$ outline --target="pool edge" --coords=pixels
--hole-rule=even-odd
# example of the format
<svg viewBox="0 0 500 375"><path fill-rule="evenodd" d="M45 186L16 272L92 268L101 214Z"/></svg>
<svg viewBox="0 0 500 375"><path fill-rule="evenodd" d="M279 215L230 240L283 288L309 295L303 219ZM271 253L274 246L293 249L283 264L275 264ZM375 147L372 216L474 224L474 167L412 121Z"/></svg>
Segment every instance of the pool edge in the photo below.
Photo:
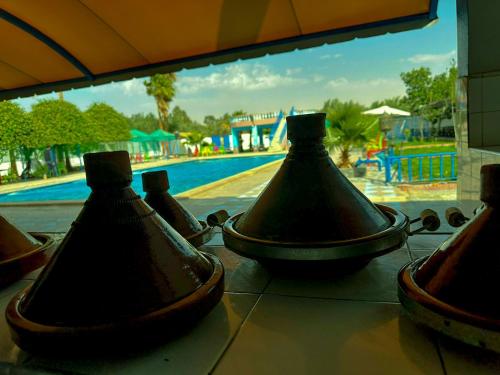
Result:
<svg viewBox="0 0 500 375"><path fill-rule="evenodd" d="M255 173L262 169L278 163L282 163L284 159L278 159L239 173L187 190L174 195L178 199L189 199L196 195L211 189L227 183ZM36 201L10 202L0 202L0 207L25 207L30 206L34 207L41 206L67 206L84 205L85 199L83 200L58 200ZM144 170L148 168L140 168ZM261 155L253 155L256 156L263 156ZM277 152L272 154L278 154ZM52 184L47 186L53 186Z"/></svg>
<svg viewBox="0 0 500 375"><path fill-rule="evenodd" d="M284 159L279 159L272 161L251 169L217 180L185 191L174 195L177 199L188 199L193 197L193 196L227 183L255 173L265 168L278 163L282 163Z"/></svg>

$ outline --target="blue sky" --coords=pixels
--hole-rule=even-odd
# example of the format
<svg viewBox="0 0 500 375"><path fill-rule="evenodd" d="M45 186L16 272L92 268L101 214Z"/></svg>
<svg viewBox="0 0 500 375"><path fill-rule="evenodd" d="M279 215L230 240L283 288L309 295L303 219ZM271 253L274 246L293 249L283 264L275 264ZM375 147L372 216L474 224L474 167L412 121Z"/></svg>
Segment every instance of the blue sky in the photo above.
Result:
<svg viewBox="0 0 500 375"><path fill-rule="evenodd" d="M326 99L335 98L358 101L367 105L376 100L404 94L404 87L399 77L399 73L421 66L428 66L436 73L446 69L452 58L456 58L456 17L455 0L440 0L438 10L439 22L424 29L357 40L331 45L215 66L178 72L177 94L171 106L178 105L187 111L192 118L202 122L204 115L212 114L216 116L239 109L249 112L265 112L283 109L288 110L292 105L300 109L311 109L320 108ZM127 115L139 112L156 112L154 99L147 96L141 79L126 81L65 92L65 99L78 105L82 110L92 103L98 101L106 102ZM40 98L56 96L53 94L17 100L27 109Z"/></svg>

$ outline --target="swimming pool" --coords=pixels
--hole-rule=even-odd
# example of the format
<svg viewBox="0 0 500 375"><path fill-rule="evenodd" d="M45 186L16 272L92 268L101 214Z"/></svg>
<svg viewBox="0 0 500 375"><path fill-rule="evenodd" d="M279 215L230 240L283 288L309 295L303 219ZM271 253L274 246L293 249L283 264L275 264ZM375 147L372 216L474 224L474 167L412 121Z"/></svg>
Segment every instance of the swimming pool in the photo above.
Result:
<svg viewBox="0 0 500 375"><path fill-rule="evenodd" d="M165 169L168 171L170 186L170 193L175 194L248 170L276 160L283 159L284 155L268 155L264 156L243 157L225 158L218 158L202 160L196 160L155 168L139 170L133 172L133 178L132 187L137 193L142 194L142 188L141 173L149 171L155 171ZM29 189L0 195L0 202L48 201L51 200L82 200L87 198L90 192L90 188L86 184L85 178L76 181L39 188Z"/></svg>

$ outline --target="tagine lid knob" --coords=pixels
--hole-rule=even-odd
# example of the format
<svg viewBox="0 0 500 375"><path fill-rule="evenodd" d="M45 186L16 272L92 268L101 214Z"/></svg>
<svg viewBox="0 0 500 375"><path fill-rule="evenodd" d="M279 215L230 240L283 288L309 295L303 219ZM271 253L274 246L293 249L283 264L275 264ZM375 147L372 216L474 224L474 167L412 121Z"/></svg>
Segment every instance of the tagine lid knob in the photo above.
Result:
<svg viewBox="0 0 500 375"><path fill-rule="evenodd" d="M300 140L324 138L326 136L325 121L326 113L313 113L310 114L287 116L287 127L288 137L292 142L295 140Z"/></svg>
<svg viewBox="0 0 500 375"><path fill-rule="evenodd" d="M115 151L113 152L108 152L88 153L84 155L84 161L87 185L91 187L128 186L132 181L132 172L129 157L129 153L126 151Z"/></svg>
<svg viewBox="0 0 500 375"><path fill-rule="evenodd" d="M500 164L490 164L488 165L482 165L480 173L480 184L481 188L480 193L480 200L491 205L500 205Z"/></svg>
<svg viewBox="0 0 500 375"><path fill-rule="evenodd" d="M152 192L164 192L168 190L169 186L168 173L164 170L148 172L142 174L143 191L147 193Z"/></svg>

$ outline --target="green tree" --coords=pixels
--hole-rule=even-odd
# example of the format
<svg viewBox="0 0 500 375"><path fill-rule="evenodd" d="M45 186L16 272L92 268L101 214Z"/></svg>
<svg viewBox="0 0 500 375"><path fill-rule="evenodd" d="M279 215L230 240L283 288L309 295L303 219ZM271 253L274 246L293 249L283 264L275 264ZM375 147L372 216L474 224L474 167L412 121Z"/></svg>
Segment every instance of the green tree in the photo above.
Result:
<svg viewBox="0 0 500 375"><path fill-rule="evenodd" d="M31 130L31 125L30 118L24 110L16 103L8 101L0 101L0 148L3 150L8 151L11 165L11 175L18 176L16 152L20 147L31 145L33 140L30 136Z"/></svg>
<svg viewBox="0 0 500 375"><path fill-rule="evenodd" d="M88 142L93 143L101 143L123 141L130 139L130 133L128 123L128 119L123 115L107 104L103 103L94 103L84 112L85 122L87 128L85 133L89 136Z"/></svg>
<svg viewBox="0 0 500 375"><path fill-rule="evenodd" d="M42 100L32 106L31 116L33 125L32 137L35 139L39 146L55 145L59 160L61 160L65 155L67 171L71 171L72 167L69 158L69 149L70 145L85 143L90 137L85 123L85 119L76 105L63 100L50 99L52 100Z"/></svg>
<svg viewBox="0 0 500 375"><path fill-rule="evenodd" d="M187 139L185 143L188 145L196 147L199 147L203 141L204 137L205 137L202 133L198 132L191 132L187 137Z"/></svg>
<svg viewBox="0 0 500 375"><path fill-rule="evenodd" d="M428 104L431 93L432 79L432 74L429 68L425 67L420 67L407 72L400 73L401 78L406 88L406 95L410 111L415 114L420 114L422 108Z"/></svg>
<svg viewBox="0 0 500 375"><path fill-rule="evenodd" d="M194 131L204 133L202 134L207 134L207 127L198 123L190 118L186 111L182 109L178 106L175 106L170 113L168 117L168 121L169 127L170 132L189 132Z"/></svg>
<svg viewBox="0 0 500 375"><path fill-rule="evenodd" d="M230 121L232 117L240 116L246 114L246 112L242 110L237 110L230 114L225 112L222 116L218 117L211 115L205 116L204 121L205 126L206 124L207 130L209 135L226 135L231 133L231 123Z"/></svg>
<svg viewBox="0 0 500 375"><path fill-rule="evenodd" d="M370 109L377 108L383 106L387 106L398 109L406 111L411 111L411 109L406 97L396 96L397 97L387 98L388 99L374 101L370 106Z"/></svg>
<svg viewBox="0 0 500 375"><path fill-rule="evenodd" d="M439 134L442 119L451 118L456 104L456 94L455 92L458 73L457 67L453 61L452 63L446 72L434 76L431 89L430 97L428 105L424 109L424 116L433 124L433 128L435 135Z"/></svg>
<svg viewBox="0 0 500 375"><path fill-rule="evenodd" d="M148 80L144 82L147 94L154 97L157 105L159 129L167 131L167 121L169 106L175 95L175 85L176 77L175 73L166 73L164 74L156 74L152 76Z"/></svg>
<svg viewBox="0 0 500 375"><path fill-rule="evenodd" d="M151 113L146 114L140 113L131 115L128 119L129 129L137 129L146 133L150 133L158 129L158 120L156 116Z"/></svg>
<svg viewBox="0 0 500 375"><path fill-rule="evenodd" d="M331 122L331 127L327 129L327 135L324 143L328 150L338 149L340 152L340 158L339 167L348 167L351 165L350 154L354 147L362 147L372 139L377 130L378 120L372 117L361 114L366 108L360 104L351 101L343 103L336 99L326 101L322 110L326 112L327 118Z"/></svg>
<svg viewBox="0 0 500 375"><path fill-rule="evenodd" d="M425 67L417 68L407 72L401 73L401 77L406 88L406 101L410 110L413 114L420 115L432 124L433 132L436 133L436 125L439 132L440 123L442 119L451 117L456 100L455 95L455 84L457 77L457 70L455 62L453 60L446 72L439 74L433 76L429 68ZM421 138L423 138L423 127L421 127Z"/></svg>
<svg viewBox="0 0 500 375"><path fill-rule="evenodd" d="M76 105L66 101L62 101L53 99L41 100L32 106L31 115L33 123L33 136L39 145L54 145L75 144L80 143L88 137L85 127L83 115Z"/></svg>
<svg viewBox="0 0 500 375"><path fill-rule="evenodd" d="M218 125L218 120L215 116L211 115L206 115L208 116L205 116L203 121L208 130L208 132L212 135L221 135L219 134L218 133L218 128L217 123Z"/></svg>

